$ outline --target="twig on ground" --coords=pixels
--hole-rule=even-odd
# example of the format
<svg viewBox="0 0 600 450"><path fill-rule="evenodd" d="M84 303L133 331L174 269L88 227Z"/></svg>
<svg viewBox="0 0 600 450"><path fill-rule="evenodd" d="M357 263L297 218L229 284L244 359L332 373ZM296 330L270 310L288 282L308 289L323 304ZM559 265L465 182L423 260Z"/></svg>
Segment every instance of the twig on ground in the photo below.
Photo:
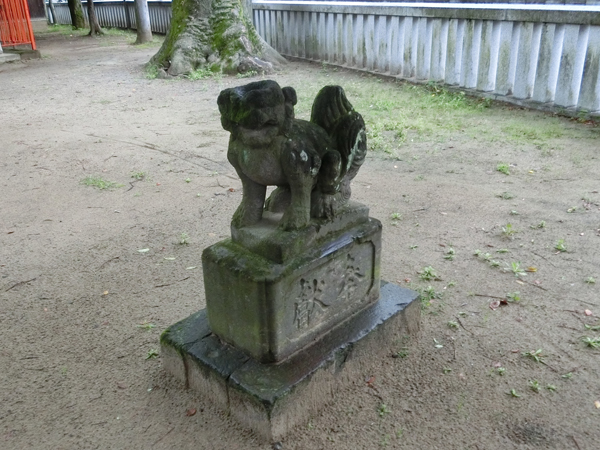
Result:
<svg viewBox="0 0 600 450"><path fill-rule="evenodd" d="M580 303L584 303L588 305L595 306L600 306L600 305L599 305L595 303L584 301L579 299L576 301L582 302Z"/></svg>
<svg viewBox="0 0 600 450"><path fill-rule="evenodd" d="M507 297L492 296L494 295L479 294L475 293L474 296L483 297L495 298L496 299L505 300L506 298Z"/></svg>
<svg viewBox="0 0 600 450"><path fill-rule="evenodd" d="M531 253L543 259L549 263L553 266L556 267L556 266L553 262L542 255L539 254L533 251Z"/></svg>
<svg viewBox="0 0 600 450"><path fill-rule="evenodd" d="M172 283L157 285L153 287L158 288L170 286L174 284L179 282L184 281L190 278L190 276L189 276L179 280L178 280Z"/></svg>
<svg viewBox="0 0 600 450"><path fill-rule="evenodd" d="M133 184L139 181L141 181L136 179L136 180L129 182L130 186L131 187L124 192L129 192L132 188L133 190L134 185Z"/></svg>
<svg viewBox="0 0 600 450"><path fill-rule="evenodd" d="M115 256L117 257L114 257L106 261L98 267L98 271L100 269L110 262L114 260L119 259L119 256Z"/></svg>
<svg viewBox="0 0 600 450"><path fill-rule="evenodd" d="M31 282L37 279L37 277L35 277L29 280L18 282L6 289L5 292L7 292L18 286Z"/></svg>
<svg viewBox="0 0 600 450"><path fill-rule="evenodd" d="M575 444L578 450L581 450L581 446L580 448L579 444L573 435L571 435L571 437Z"/></svg>
<svg viewBox="0 0 600 450"><path fill-rule="evenodd" d="M164 435L152 444L152 447L162 440L163 439L174 430L175 427L171 427Z"/></svg>
<svg viewBox="0 0 600 450"><path fill-rule="evenodd" d="M471 331L467 329L466 328L463 324L459 317L456 317L457 321L462 328L466 331L472 335L474 335L475 334Z"/></svg>
<svg viewBox="0 0 600 450"><path fill-rule="evenodd" d="M189 163L203 168L209 170L202 165L188 159L182 157L174 153L161 149L157 146L153 144L149 143L145 143L141 144L136 142L111 138L106 136L98 136L94 134L87 134L88 136L102 139L106 139L118 142L136 146L153 150L157 151L182 160ZM216 161L201 155L194 155L198 157L219 165L224 167L225 163L224 162Z"/></svg>
<svg viewBox="0 0 600 450"><path fill-rule="evenodd" d="M581 331L582 330L578 329L564 325L560 324L558 326L562 328L569 329L581 332Z"/></svg>
<svg viewBox="0 0 600 450"><path fill-rule="evenodd" d="M524 282L526 283L543 290L546 291L547 291L549 290L545 288L538 284L536 284L532 282Z"/></svg>

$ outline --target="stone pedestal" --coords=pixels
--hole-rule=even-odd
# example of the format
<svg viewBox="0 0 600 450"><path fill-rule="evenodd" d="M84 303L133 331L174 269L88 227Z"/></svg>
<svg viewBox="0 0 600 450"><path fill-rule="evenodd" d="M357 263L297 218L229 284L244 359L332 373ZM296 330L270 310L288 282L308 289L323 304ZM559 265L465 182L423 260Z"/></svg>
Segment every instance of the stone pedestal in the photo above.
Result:
<svg viewBox="0 0 600 450"><path fill-rule="evenodd" d="M184 382L186 386L199 392L208 404L222 411L266 441L277 441L297 425L305 423L324 406L333 401L338 391L357 382L361 382L372 367L381 363L381 359L391 356L396 344L408 336L413 336L418 332L420 320L420 305L417 292L382 281L379 300L336 326L320 340L301 350L279 364L263 364L250 357L244 352L223 342L211 331L205 309L168 328L161 337L162 358L165 369Z"/></svg>
<svg viewBox="0 0 600 450"><path fill-rule="evenodd" d="M337 222L328 223L318 230L311 227L294 233L278 231L277 226L267 218L256 226L244 228L243 246L231 240L225 240L206 249L202 255L207 311L212 331L224 341L245 352L260 362L279 362L318 339L335 326L368 306L379 298L379 273L381 242L381 222L368 217L368 209L355 203L347 209Z"/></svg>
<svg viewBox="0 0 600 450"><path fill-rule="evenodd" d="M162 353L165 368L192 388L202 393L206 400L267 440L278 440L289 430L318 412L321 407L332 400L336 390L363 377L370 367L391 354L394 341L418 331L420 312L417 293L380 280L381 222L368 216L368 207L351 201L340 210L333 220L313 220L310 226L291 232L277 229L281 215L265 212L262 221L252 226L232 230L232 237L205 249L202 256L207 308L170 327L161 337Z"/></svg>

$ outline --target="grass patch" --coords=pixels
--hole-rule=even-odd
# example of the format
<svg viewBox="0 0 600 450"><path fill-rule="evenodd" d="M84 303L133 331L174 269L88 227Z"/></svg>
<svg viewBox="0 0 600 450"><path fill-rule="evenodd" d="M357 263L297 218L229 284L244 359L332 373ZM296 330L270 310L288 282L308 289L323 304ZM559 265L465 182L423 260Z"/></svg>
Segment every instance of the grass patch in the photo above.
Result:
<svg viewBox="0 0 600 450"><path fill-rule="evenodd" d="M514 107L471 96L460 90L447 88L439 84L415 85L400 81L384 80L368 74L359 79L344 76L343 71L334 72L328 65L326 70L322 70L301 86L296 86L298 99L295 109L296 117L307 120L316 94L325 84L338 84L342 85L350 102L363 117L366 125L369 150L389 154L395 157L403 156L403 150L417 142L434 142L442 144L448 141L477 141L484 145L488 143L512 145L516 143L526 147L536 146L546 156L551 156L551 150L557 148L556 139L572 137L595 139L597 134L592 127L582 131L572 120L531 111L523 111L516 120ZM501 161L497 163L501 173L514 172L515 168ZM437 156L436 151L431 151L432 156ZM408 157L401 159L411 162Z"/></svg>
<svg viewBox="0 0 600 450"><path fill-rule="evenodd" d="M123 185L118 183L106 180L99 176L88 175L87 177L80 181L82 185L89 186L102 190L107 190L122 187Z"/></svg>
<svg viewBox="0 0 600 450"><path fill-rule="evenodd" d="M203 79L216 78L220 78L224 75L219 71L214 71L209 68L199 68L187 74L187 78L194 81Z"/></svg>

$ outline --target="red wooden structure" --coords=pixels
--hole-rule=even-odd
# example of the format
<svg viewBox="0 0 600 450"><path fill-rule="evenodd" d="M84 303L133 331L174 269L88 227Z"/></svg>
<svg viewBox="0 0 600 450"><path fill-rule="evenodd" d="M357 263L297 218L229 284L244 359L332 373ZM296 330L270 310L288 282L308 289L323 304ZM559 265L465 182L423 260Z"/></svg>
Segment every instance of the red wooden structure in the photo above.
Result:
<svg viewBox="0 0 600 450"><path fill-rule="evenodd" d="M0 40L3 46L13 46L17 45L30 44L33 50L36 50L35 40L31 24L29 10L27 0L0 0Z"/></svg>

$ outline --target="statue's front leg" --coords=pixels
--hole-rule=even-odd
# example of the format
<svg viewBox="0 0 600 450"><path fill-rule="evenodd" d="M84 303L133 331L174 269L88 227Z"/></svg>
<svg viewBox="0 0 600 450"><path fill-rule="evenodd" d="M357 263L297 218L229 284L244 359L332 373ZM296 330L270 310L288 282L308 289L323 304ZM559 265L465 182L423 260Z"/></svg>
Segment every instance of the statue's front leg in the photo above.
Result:
<svg viewBox="0 0 600 450"><path fill-rule="evenodd" d="M261 221L266 194L266 186L257 183L253 181L242 172L236 169L242 182L243 190L243 196L242 201L234 214L232 220L232 226L239 228L255 224Z"/></svg>
<svg viewBox="0 0 600 450"><path fill-rule="evenodd" d="M321 164L321 160L316 152L297 147L293 145L289 145L284 151L282 155L282 168L288 180L291 196L290 204L285 211L279 227L287 231L298 229L306 226L310 223L311 193Z"/></svg>

